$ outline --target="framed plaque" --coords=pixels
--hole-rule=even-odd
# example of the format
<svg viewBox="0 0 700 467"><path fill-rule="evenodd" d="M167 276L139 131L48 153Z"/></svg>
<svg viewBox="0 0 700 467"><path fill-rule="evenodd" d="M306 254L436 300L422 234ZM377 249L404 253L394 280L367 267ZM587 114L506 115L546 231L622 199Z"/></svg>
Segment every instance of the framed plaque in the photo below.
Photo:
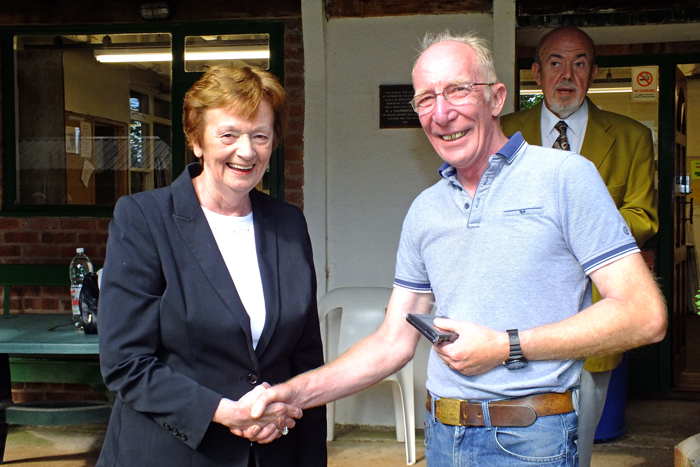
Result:
<svg viewBox="0 0 700 467"><path fill-rule="evenodd" d="M414 92L412 84L401 84L397 85L380 85L380 129L403 128L421 128L418 116L413 110L410 102L413 97Z"/></svg>

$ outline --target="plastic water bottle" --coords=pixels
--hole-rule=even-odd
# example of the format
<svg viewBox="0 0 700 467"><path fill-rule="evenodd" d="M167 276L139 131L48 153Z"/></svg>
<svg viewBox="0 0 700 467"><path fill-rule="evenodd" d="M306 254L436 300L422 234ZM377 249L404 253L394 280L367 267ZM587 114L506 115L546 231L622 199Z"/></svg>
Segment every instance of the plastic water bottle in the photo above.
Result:
<svg viewBox="0 0 700 467"><path fill-rule="evenodd" d="M93 272L93 266L89 258L84 253L84 248L76 248L76 255L72 260L70 264L71 297L72 313L72 321L76 328L82 329L82 319L79 304L79 300L80 292L82 287L83 279L89 272Z"/></svg>

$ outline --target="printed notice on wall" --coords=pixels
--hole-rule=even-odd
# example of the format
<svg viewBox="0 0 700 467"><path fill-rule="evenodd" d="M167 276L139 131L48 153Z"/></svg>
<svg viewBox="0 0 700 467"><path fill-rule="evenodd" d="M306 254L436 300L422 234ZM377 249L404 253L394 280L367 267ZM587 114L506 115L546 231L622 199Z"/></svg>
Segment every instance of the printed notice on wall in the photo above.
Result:
<svg viewBox="0 0 700 467"><path fill-rule="evenodd" d="M66 126L65 129L66 153L77 154L79 153L80 132L80 128L70 126Z"/></svg>
<svg viewBox="0 0 700 467"><path fill-rule="evenodd" d="M380 129L401 128L420 128L420 122L418 116L413 110L410 102L413 97L413 86L410 84L402 85L380 85Z"/></svg>
<svg viewBox="0 0 700 467"><path fill-rule="evenodd" d="M700 180L700 160L689 160L690 166L690 171L691 179L696 180Z"/></svg>
<svg viewBox="0 0 700 467"><path fill-rule="evenodd" d="M80 125L80 132L83 136L80 141L80 153L83 158L91 158L93 150L92 129L92 125L90 122L82 121Z"/></svg>
<svg viewBox="0 0 700 467"><path fill-rule="evenodd" d="M85 187L88 188L90 179L95 169L95 167L87 160L85 160L81 177L81 180Z"/></svg>

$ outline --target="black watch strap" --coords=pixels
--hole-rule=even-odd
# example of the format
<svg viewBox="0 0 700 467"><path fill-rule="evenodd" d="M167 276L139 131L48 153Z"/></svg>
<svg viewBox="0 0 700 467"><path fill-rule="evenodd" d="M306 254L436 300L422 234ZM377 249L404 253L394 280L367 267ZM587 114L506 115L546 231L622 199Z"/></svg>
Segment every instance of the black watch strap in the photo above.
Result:
<svg viewBox="0 0 700 467"><path fill-rule="evenodd" d="M519 338L519 334L517 329L513 329L511 330L507 330L509 337L510 347L510 351L509 358L518 358L522 357L522 350L520 344Z"/></svg>
<svg viewBox="0 0 700 467"><path fill-rule="evenodd" d="M523 355L519 339L519 334L517 329L507 330L510 346L509 358L502 363L507 369L512 370L523 368L528 365L527 359Z"/></svg>

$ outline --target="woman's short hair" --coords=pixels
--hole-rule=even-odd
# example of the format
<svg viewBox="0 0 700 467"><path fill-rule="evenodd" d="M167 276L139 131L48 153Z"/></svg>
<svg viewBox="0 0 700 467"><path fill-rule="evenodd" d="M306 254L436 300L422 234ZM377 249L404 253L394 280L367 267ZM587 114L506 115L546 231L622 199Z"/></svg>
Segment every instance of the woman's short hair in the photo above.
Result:
<svg viewBox="0 0 700 467"><path fill-rule="evenodd" d="M213 66L193 85L185 95L183 117L183 128L189 147L193 149L195 144L201 147L204 130L206 126L206 112L213 109L230 109L247 119L254 116L262 100L268 101L271 105L274 115L274 147L276 147L284 136L287 122L287 112L285 91L275 76L268 72L255 67L234 68L223 66Z"/></svg>

